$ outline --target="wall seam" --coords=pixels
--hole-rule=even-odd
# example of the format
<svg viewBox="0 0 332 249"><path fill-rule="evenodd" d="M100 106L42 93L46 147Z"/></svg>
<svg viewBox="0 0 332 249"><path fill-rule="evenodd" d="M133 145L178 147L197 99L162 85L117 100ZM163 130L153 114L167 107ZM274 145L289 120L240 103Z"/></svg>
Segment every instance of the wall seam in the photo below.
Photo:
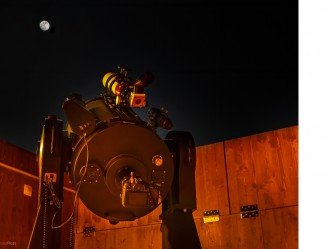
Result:
<svg viewBox="0 0 332 249"><path fill-rule="evenodd" d="M229 210L229 214L232 214L231 209L230 195L229 191L230 193L229 185L227 165L226 154L226 150L225 141L223 141L223 145L224 159L225 170L226 176L227 189L228 201Z"/></svg>

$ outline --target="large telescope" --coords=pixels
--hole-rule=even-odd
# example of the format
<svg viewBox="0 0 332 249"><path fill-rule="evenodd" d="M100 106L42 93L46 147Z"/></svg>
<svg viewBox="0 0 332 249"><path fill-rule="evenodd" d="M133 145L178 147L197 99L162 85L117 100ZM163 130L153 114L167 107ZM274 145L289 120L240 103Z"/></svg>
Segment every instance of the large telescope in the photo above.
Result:
<svg viewBox="0 0 332 249"><path fill-rule="evenodd" d="M63 173L68 173L77 195L89 210L113 224L123 221L131 221L146 215L152 211L159 205L163 204L163 212L161 216L163 223L163 249L169 249L184 248L184 239L187 246L193 249L201 247L191 213L196 209L195 181L195 145L194 140L190 133L182 131L169 131L164 140L155 132L158 127L168 130L172 128L172 123L164 109L151 108L148 113L148 120L144 121L136 114L132 108L141 108L147 105L144 88L153 82L154 76L150 73L146 73L135 79L128 77L128 70L121 66L118 73L106 73L102 80L105 92L99 97L86 101L78 94L73 94L65 100L62 107L67 119L67 123L63 129L62 121L57 119L54 115L48 117L45 121L38 152L40 175L39 208L33 232L30 239L29 248L59 248L55 240L59 240L58 228L61 228L59 216L62 205ZM183 226L183 231L176 234L169 231L175 231ZM44 236L42 241L39 236Z"/></svg>

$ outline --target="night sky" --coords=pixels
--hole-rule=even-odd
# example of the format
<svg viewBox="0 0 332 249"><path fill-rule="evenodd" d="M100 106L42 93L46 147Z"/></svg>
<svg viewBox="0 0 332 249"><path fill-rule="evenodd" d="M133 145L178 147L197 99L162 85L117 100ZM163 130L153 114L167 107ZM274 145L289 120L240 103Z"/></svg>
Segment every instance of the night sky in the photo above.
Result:
<svg viewBox="0 0 332 249"><path fill-rule="evenodd" d="M298 124L298 10L297 1L290 0L268 1L217 1L163 1L92 1L63 0L53 1L14 1L5 0L0 3L0 37L1 41L0 68L1 79L0 100L1 109L0 138L25 149L35 151L45 117L49 114L55 114L65 121L61 106L66 97L75 92L79 93L87 100L98 96L103 91L101 80L106 71L115 71L118 65L125 65L132 69L130 76L135 77L147 71L154 72L156 82L147 90L149 106L138 112L144 118L149 107L165 107L173 121L175 130L191 131L198 145L206 144ZM44 32L38 27L41 19L48 19L53 28L52 32Z"/></svg>

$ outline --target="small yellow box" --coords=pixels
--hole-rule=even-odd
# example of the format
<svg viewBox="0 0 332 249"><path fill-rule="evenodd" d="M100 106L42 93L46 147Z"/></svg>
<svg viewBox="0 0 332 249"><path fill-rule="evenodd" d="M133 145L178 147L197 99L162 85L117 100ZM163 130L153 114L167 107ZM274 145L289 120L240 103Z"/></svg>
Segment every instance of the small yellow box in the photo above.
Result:
<svg viewBox="0 0 332 249"><path fill-rule="evenodd" d="M25 184L24 185L23 194L30 197L32 196L32 186Z"/></svg>

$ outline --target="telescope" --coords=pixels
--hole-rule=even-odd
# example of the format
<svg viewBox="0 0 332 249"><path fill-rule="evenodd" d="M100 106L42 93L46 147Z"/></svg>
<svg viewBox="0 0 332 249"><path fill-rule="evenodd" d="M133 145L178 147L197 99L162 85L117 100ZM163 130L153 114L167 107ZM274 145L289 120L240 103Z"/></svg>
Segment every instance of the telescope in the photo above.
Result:
<svg viewBox="0 0 332 249"><path fill-rule="evenodd" d="M66 125L54 115L48 116L45 120L37 152L39 171L39 192L38 211L28 249L41 248L60 248L61 212L63 197L63 188L64 174L68 174L76 194L74 204L75 208L78 196L88 209L98 216L108 220L112 224L116 224L122 221L132 221L148 214L162 204L162 218L163 249L170 249L183 248L184 238L186 245L193 249L201 248L192 215L196 207L195 176L195 141L189 132L171 130L173 125L166 110L154 107L149 109L146 122L135 113L134 108L143 108L147 106L147 100L145 90L154 80L153 73L147 72L136 78L129 77L127 68L120 66L117 73L111 72L106 73L102 79L104 90L100 96L86 101L78 94L72 94L64 102L62 107L67 120ZM157 132L158 128L170 130L163 140ZM176 228L184 227L184 231L175 233ZM75 216L71 216L65 223ZM189 242L186 237L190 238Z"/></svg>

